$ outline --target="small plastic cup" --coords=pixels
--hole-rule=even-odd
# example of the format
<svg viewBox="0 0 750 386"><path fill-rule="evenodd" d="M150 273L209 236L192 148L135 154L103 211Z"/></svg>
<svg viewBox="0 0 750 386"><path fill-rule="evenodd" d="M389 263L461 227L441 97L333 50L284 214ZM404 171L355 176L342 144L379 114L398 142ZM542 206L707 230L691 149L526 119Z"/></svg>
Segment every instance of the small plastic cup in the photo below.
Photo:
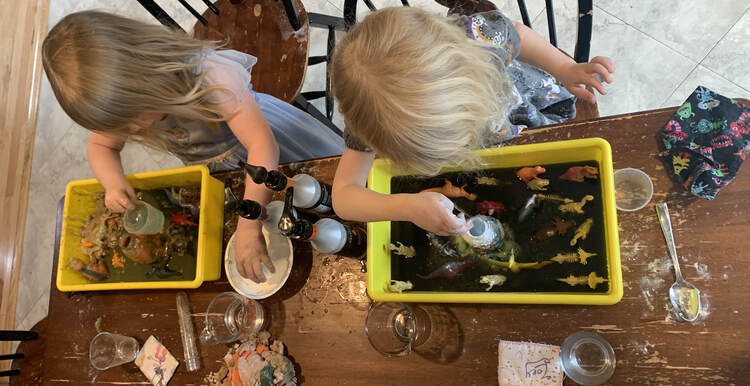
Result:
<svg viewBox="0 0 750 386"><path fill-rule="evenodd" d="M568 336L564 341L561 347L560 362L562 368L565 374L575 382L581 385L599 385L605 383L614 373L616 362L614 351L612 347L604 338L590 331L579 331Z"/></svg>
<svg viewBox="0 0 750 386"><path fill-rule="evenodd" d="M151 235L160 233L164 227L165 217L162 211L143 201L138 200L133 202L135 209L126 211L123 217L123 225L126 231L132 234L141 235Z"/></svg>
<svg viewBox="0 0 750 386"><path fill-rule="evenodd" d="M616 205L618 210L629 212L639 210L646 206L650 201L653 195L653 184L650 178L647 174L640 170L632 168L618 169L614 174L614 178Z"/></svg>
<svg viewBox="0 0 750 386"><path fill-rule="evenodd" d="M231 343L243 337L259 331L265 326L265 318L264 311L260 303L233 292L225 292L216 296L210 303L206 312L205 325L200 338L202 343Z"/></svg>
<svg viewBox="0 0 750 386"><path fill-rule="evenodd" d="M101 332L95 336L90 345L90 361L93 367L99 370L106 370L133 361L136 357L139 351L139 344L135 338L107 332Z"/></svg>

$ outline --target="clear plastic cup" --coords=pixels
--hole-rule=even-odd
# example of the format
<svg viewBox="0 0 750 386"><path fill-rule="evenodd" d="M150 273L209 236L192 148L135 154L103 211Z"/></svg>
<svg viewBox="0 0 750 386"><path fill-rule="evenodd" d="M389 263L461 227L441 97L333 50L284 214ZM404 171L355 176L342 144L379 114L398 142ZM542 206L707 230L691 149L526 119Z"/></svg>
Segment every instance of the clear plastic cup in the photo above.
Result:
<svg viewBox="0 0 750 386"><path fill-rule="evenodd" d="M124 213L123 218L123 226L127 232L138 235L151 235L160 233L164 227L165 217L162 211L143 201L138 200L133 202L135 208Z"/></svg>
<svg viewBox="0 0 750 386"><path fill-rule="evenodd" d="M135 338L107 332L101 332L95 336L90 345L90 361L93 367L99 370L104 370L134 361L139 351L139 345Z"/></svg>
<svg viewBox="0 0 750 386"><path fill-rule="evenodd" d="M206 312L205 325L200 338L203 343L231 343L243 337L259 331L264 327L265 323L264 311L260 303L233 292L225 292L216 296L210 303Z"/></svg>
<svg viewBox="0 0 750 386"><path fill-rule="evenodd" d="M650 201L653 195L653 184L649 176L641 170L632 168L625 168L615 171L614 178L616 205L617 209L630 212L639 210L646 206Z"/></svg>
<svg viewBox="0 0 750 386"><path fill-rule="evenodd" d="M568 336L564 341L561 347L560 362L565 374L575 382L581 385L599 385L605 383L614 373L616 362L614 351L611 345L602 337L592 332L586 331L579 331Z"/></svg>
<svg viewBox="0 0 750 386"><path fill-rule="evenodd" d="M410 353L413 349L426 341L430 334L430 318L424 311L415 306L401 303L380 302L382 303L371 303L365 319L365 332L372 347L382 355L390 357L404 356Z"/></svg>

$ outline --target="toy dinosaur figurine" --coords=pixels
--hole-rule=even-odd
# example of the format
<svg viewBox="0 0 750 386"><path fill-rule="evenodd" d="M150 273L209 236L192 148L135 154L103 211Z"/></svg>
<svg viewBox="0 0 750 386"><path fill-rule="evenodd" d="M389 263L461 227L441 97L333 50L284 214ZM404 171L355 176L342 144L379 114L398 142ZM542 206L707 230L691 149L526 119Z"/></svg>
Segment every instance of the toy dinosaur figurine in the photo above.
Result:
<svg viewBox="0 0 750 386"><path fill-rule="evenodd" d="M480 177L477 177L476 182L477 184L488 185L498 185L501 183L500 182L497 178L493 177L489 177L484 176Z"/></svg>
<svg viewBox="0 0 750 386"><path fill-rule="evenodd" d="M548 186L550 182L549 179L546 179L536 178L531 180L526 183L528 188L532 190L541 191L546 191Z"/></svg>
<svg viewBox="0 0 750 386"><path fill-rule="evenodd" d="M586 178L594 179L598 178L598 168L591 166L577 166L569 168L564 174L563 173L560 177L561 180L565 180L577 182L583 182L585 177Z"/></svg>
<svg viewBox="0 0 750 386"><path fill-rule="evenodd" d="M426 234L429 242L432 247L438 250L439 255L450 257L456 259L460 258L459 254L455 247L448 241L433 233L427 232Z"/></svg>
<svg viewBox="0 0 750 386"><path fill-rule="evenodd" d="M427 275L425 276L417 274L418 278L429 280L429 279L440 278L453 279L459 274L467 267L473 265L475 259L471 258L459 262L457 261L447 263L442 265Z"/></svg>
<svg viewBox="0 0 750 386"><path fill-rule="evenodd" d="M557 231L555 225L547 225L549 226L544 226L535 231L530 238L534 241L540 242L548 239L557 235Z"/></svg>
<svg viewBox="0 0 750 386"><path fill-rule="evenodd" d="M555 201L565 203L572 203L573 201L572 199L568 198L564 198L558 195L552 194L550 195L539 193L538 192L537 197L538 199L550 201Z"/></svg>
<svg viewBox="0 0 750 386"><path fill-rule="evenodd" d="M445 184L441 187L430 188L422 190L421 192L437 192L442 194L450 198L464 197L468 199L473 201L477 199L477 195L473 193L468 193L465 189L466 185L459 187L452 184L450 180L445 179Z"/></svg>
<svg viewBox="0 0 750 386"><path fill-rule="evenodd" d="M589 218L576 229L575 234L573 238L570 242L571 246L575 245L579 240L585 240L587 236L591 229L593 222L593 218Z"/></svg>
<svg viewBox="0 0 750 386"><path fill-rule="evenodd" d="M558 235L565 235L571 227L577 224L573 221L566 221L559 218L555 218L555 223L554 223Z"/></svg>
<svg viewBox="0 0 750 386"><path fill-rule="evenodd" d="M482 284L486 284L489 286L484 290L489 291L495 286L502 286L507 279L507 277L503 275L499 274L494 275L485 275L480 277L480 281L478 281Z"/></svg>
<svg viewBox="0 0 750 386"><path fill-rule="evenodd" d="M534 179L539 179L538 174L545 173L546 169L540 166L534 167L525 167L518 170L516 174L521 180L527 183Z"/></svg>
<svg viewBox="0 0 750 386"><path fill-rule="evenodd" d="M540 228L532 235L531 239L538 242L546 240L557 235L563 235L567 233L570 228L575 224L575 222L562 220L559 218L555 218L555 224L546 226Z"/></svg>
<svg viewBox="0 0 750 386"><path fill-rule="evenodd" d="M405 290L410 290L413 288L413 284L409 281L403 281L391 280L388 286L388 289L392 292L402 293Z"/></svg>
<svg viewBox="0 0 750 386"><path fill-rule="evenodd" d="M586 195L578 202L574 202L562 204L557 208L563 213L574 213L583 214L583 207L587 201L591 201L595 198L591 195Z"/></svg>
<svg viewBox="0 0 750 386"><path fill-rule="evenodd" d="M559 264L580 262L582 264L587 264L587 260L592 257L598 255L595 253L590 253L586 251L579 247L577 252L567 253L560 253L549 260L552 261L559 263Z"/></svg>
<svg viewBox="0 0 750 386"><path fill-rule="evenodd" d="M491 216L496 213L501 213L505 208L503 204L498 202L492 201L482 201L476 203L476 208L480 214L484 215Z"/></svg>
<svg viewBox="0 0 750 386"><path fill-rule="evenodd" d="M567 263L573 263L578 262L579 258L577 253L573 252L574 253L560 253L556 255L552 258L549 260L556 262L560 264Z"/></svg>
<svg viewBox="0 0 750 386"><path fill-rule="evenodd" d="M92 281L100 281L108 277L108 270L106 266L102 260L93 260L88 264L77 258L72 258L69 263L69 267L74 270L81 273L84 277Z"/></svg>
<svg viewBox="0 0 750 386"><path fill-rule="evenodd" d="M515 260L515 250L511 250L509 261L505 262L496 260L486 256L480 255L479 254L478 258L492 266L504 268L509 270L514 273L517 273L524 269L532 269L537 270L546 266L553 263L550 261L535 262L525 263L517 263Z"/></svg>
<svg viewBox="0 0 750 386"><path fill-rule="evenodd" d="M585 251L581 248L579 246L578 251L578 256L581 264L587 264L587 259L593 257L598 255L595 253L590 253Z"/></svg>
<svg viewBox="0 0 750 386"><path fill-rule="evenodd" d="M389 246L391 251L394 251L396 255L402 256L406 258L413 258L416 254L414 246L407 246L397 241L398 246L391 243Z"/></svg>
<svg viewBox="0 0 750 386"><path fill-rule="evenodd" d="M177 211L179 212L177 212L171 213L170 219L170 223L173 224L185 226L198 226L198 224L188 219L190 215Z"/></svg>
<svg viewBox="0 0 750 386"><path fill-rule="evenodd" d="M555 279L565 283L571 286L584 285L588 284L591 289L595 289L598 284L605 282L609 280L597 276L595 272L591 272L588 276L577 276L571 275L565 278L561 278Z"/></svg>

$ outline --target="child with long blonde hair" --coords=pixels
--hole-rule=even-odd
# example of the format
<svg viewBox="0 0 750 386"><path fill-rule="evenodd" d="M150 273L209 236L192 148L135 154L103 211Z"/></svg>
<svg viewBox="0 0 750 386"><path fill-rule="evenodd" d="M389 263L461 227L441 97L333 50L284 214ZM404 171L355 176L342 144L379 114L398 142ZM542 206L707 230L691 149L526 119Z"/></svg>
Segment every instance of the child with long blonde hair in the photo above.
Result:
<svg viewBox="0 0 750 386"><path fill-rule="evenodd" d="M127 141L134 141L173 154L187 164L206 164L211 171L229 170L242 161L275 169L280 161L287 162L338 154L343 150L343 141L311 116L272 96L252 91L250 71L257 59L250 55L231 50L219 50L215 42L196 40L180 32L103 12L87 11L68 15L52 28L43 44L43 65L59 104L74 121L92 132L88 144L88 160L93 173L105 189L105 205L112 211L120 212L133 207L134 190L124 177L119 153ZM240 219L237 230L238 269L242 275L258 282L264 281L261 263L273 271L259 222ZM265 204L270 200L270 191L248 180L244 197Z"/></svg>
<svg viewBox="0 0 750 386"><path fill-rule="evenodd" d="M337 46L332 65L333 89L346 124L345 139L347 148L342 155L333 183L333 204L338 216L355 221L409 221L429 231L442 235L463 233L470 227L463 217L452 215L453 203L439 192L384 195L369 190L364 186L376 153L399 166L427 175L435 175L443 167L478 163L471 150L483 147L494 146L517 135L523 126L530 127L562 122L575 116L575 96L592 101L595 96L585 88L589 85L604 95L607 91L595 75L610 83L615 66L610 58L595 57L588 63L577 63L522 24L511 22L497 10L468 16L445 18L415 8L397 7L382 9L371 14L352 28Z"/></svg>

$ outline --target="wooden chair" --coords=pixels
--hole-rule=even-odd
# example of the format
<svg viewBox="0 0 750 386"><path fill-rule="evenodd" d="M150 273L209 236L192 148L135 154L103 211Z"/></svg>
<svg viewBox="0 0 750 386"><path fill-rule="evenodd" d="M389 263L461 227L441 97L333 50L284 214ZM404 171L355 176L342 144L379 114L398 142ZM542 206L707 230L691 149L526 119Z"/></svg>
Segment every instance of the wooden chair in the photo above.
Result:
<svg viewBox="0 0 750 386"><path fill-rule="evenodd" d="M343 18L306 12L300 0L219 0L213 3L206 1L210 6L202 15L181 1L184 6L198 19L194 27L195 38L226 42L226 48L232 49L256 56L259 60L252 70L253 90L271 95L293 104L309 113L339 135L343 132L332 123L333 111L333 99L330 93L330 79L327 75L326 90L300 93L308 65L314 65L328 61L335 45L335 30L345 30ZM328 29L328 51L326 56L308 56L310 26ZM153 16L163 24L174 29L181 29L153 0L138 0ZM326 115L323 114L308 101L319 98L326 98Z"/></svg>
<svg viewBox="0 0 750 386"><path fill-rule="evenodd" d="M0 330L0 341L30 341L38 339L38 333L33 331ZM18 353L0 355L0 360L16 360L24 358L24 354L21 352L16 352ZM0 371L0 377L11 376L16 376L22 373L19 368L12 368L11 370L5 371Z"/></svg>
<svg viewBox="0 0 750 386"><path fill-rule="evenodd" d="M588 62L590 53L590 44L592 32L593 6L593 0L578 0L578 27L575 51L571 57L578 63ZM470 15L475 13L496 10L496 6L490 0L434 0L439 4L448 8L448 14ZM599 117L598 104L590 103L579 99L576 104L577 115L574 121L593 119ZM551 44L557 47L557 40L553 4L553 0L545 0L549 34ZM344 0L344 19L348 27L356 23L357 6L358 0ZM531 22L526 7L525 0L517 0L523 23L531 29ZM378 10L370 0L362 0L371 11ZM407 0L400 0L404 6L409 6Z"/></svg>

